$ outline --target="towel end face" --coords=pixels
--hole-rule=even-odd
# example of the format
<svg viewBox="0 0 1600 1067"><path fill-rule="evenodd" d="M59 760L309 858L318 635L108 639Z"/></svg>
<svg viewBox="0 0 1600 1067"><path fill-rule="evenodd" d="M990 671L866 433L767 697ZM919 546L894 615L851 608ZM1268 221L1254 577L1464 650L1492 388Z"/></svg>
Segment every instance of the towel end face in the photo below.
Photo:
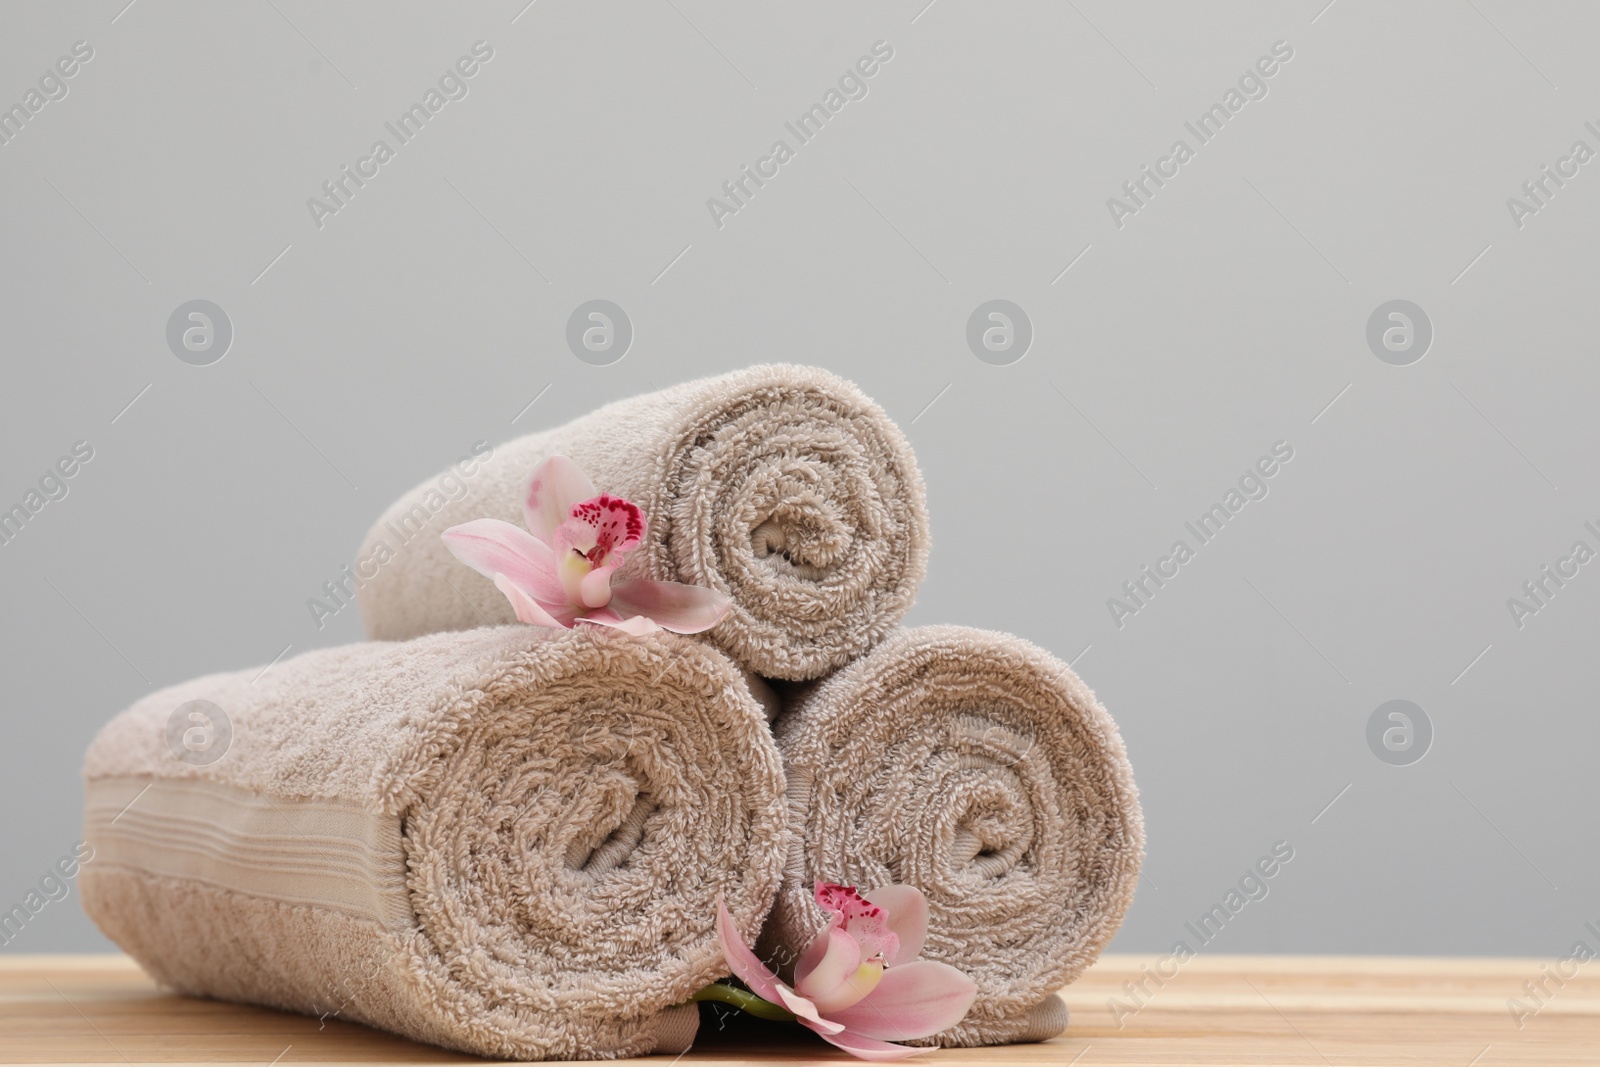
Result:
<svg viewBox="0 0 1600 1067"><path fill-rule="evenodd" d="M670 1006L655 1017L654 1024L656 1042L652 1054L681 1054L687 1052L692 1046L699 1027L699 1015L698 1006L695 1002Z"/></svg>
<svg viewBox="0 0 1600 1067"><path fill-rule="evenodd" d="M1014 1038L1015 1042L1039 1042L1049 1040L1065 1032L1069 1022L1069 1010L1065 1002L1060 996L1052 994L1029 1010L1025 1017L1023 1025Z"/></svg>

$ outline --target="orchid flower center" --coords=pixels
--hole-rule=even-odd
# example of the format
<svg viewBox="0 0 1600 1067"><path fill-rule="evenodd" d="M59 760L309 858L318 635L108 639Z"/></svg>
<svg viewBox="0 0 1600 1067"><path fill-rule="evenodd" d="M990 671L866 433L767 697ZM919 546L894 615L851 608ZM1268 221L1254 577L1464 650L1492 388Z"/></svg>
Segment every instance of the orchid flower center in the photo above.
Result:
<svg viewBox="0 0 1600 1067"><path fill-rule="evenodd" d="M602 494L574 505L556 531L557 570L568 600L592 608L605 607L611 600L610 571L620 565L625 554L641 542L645 527L643 514L637 506L622 498Z"/></svg>
<svg viewBox="0 0 1600 1067"><path fill-rule="evenodd" d="M877 961L883 966L887 966L887 961L898 949L898 937L888 926L883 909L867 900L855 888L829 883L820 883L816 889L816 900L823 909L836 914L841 925L860 945L862 958L868 962Z"/></svg>
<svg viewBox="0 0 1600 1067"><path fill-rule="evenodd" d="M852 887L829 883L819 883L816 888L816 901L832 917L829 929L821 933L807 954L820 953L804 962L804 973L800 975L798 992L811 999L820 1012L839 1011L858 1003L874 991L899 947L898 936L888 927L886 912Z"/></svg>
<svg viewBox="0 0 1600 1067"><path fill-rule="evenodd" d="M861 963L853 974L831 995L820 997L815 1001L819 1011L830 1012L842 1010L852 1006L867 997L877 986L883 975L886 965L881 955Z"/></svg>
<svg viewBox="0 0 1600 1067"><path fill-rule="evenodd" d="M587 580L595 568L585 553L577 549L573 549L559 558L557 568L563 589L571 603L581 603L588 607L602 607L609 603L610 581L603 582L604 589L595 589L597 583Z"/></svg>
<svg viewBox="0 0 1600 1067"><path fill-rule="evenodd" d="M579 520L593 529L593 542L583 554L592 568L604 566L614 552L620 555L640 542L644 531L644 520L640 508L628 501L605 493L574 505L570 514L571 518Z"/></svg>

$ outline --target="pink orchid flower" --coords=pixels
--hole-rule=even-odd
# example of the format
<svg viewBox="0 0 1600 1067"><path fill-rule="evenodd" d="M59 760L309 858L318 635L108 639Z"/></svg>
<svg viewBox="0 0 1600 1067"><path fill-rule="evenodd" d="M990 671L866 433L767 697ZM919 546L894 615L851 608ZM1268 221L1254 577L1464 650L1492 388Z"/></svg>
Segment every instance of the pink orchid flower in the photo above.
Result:
<svg viewBox="0 0 1600 1067"><path fill-rule="evenodd" d="M862 1059L894 1061L926 1050L889 1041L923 1038L953 1026L965 1016L977 994L973 980L945 963L915 959L925 939L928 909L923 892L909 885L888 885L861 895L854 887L818 882L815 887L816 902L830 917L830 925L804 950L795 968L793 987L784 983L746 946L724 904L719 899L718 936L730 969L759 997L788 1009L798 1021L834 1045Z"/></svg>
<svg viewBox="0 0 1600 1067"><path fill-rule="evenodd" d="M639 506L619 497L597 493L589 479L573 461L559 454L544 461L532 473L524 502L526 531L500 519L477 519L445 530L441 539L456 558L492 580L509 601L521 623L572 629L579 621L613 627L637 635L661 629L694 634L716 625L730 609L732 600L712 588L643 579L612 581L626 554L643 542L647 522Z"/></svg>

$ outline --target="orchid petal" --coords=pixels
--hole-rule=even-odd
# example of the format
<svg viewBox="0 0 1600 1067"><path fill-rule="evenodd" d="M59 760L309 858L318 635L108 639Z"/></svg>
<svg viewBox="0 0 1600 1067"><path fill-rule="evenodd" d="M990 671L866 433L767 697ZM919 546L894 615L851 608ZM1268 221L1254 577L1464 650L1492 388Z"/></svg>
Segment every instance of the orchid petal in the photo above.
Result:
<svg viewBox="0 0 1600 1067"><path fill-rule="evenodd" d="M567 599L555 571L555 556L548 545L510 523L493 519L478 519L447 528L441 535L442 542L455 557L479 573L492 579L496 573L503 574L533 598L546 602L561 602Z"/></svg>
<svg viewBox="0 0 1600 1067"><path fill-rule="evenodd" d="M818 1000L831 997L859 968L862 961L860 944L843 929L831 927L818 936L817 941L825 943L826 947L822 953L813 957L809 947L795 973L795 991L807 997Z"/></svg>
<svg viewBox="0 0 1600 1067"><path fill-rule="evenodd" d="M925 940L929 910L926 898L920 889L910 885L892 884L875 889L863 894L867 900L883 909L887 926L898 938L898 947L887 955L887 963L892 966L909 962L918 956Z"/></svg>
<svg viewBox="0 0 1600 1067"><path fill-rule="evenodd" d="M711 628L724 618L732 606L731 598L707 587L670 582L636 579L613 583L610 607L623 617L633 614L642 615L652 620L662 628L683 634L699 633Z"/></svg>
<svg viewBox="0 0 1600 1067"><path fill-rule="evenodd" d="M496 588L504 595L511 604L519 622L529 624L560 628L571 628L571 621L562 622L542 605L502 573L496 573L493 578Z"/></svg>
<svg viewBox="0 0 1600 1067"><path fill-rule="evenodd" d="M817 1031L823 1039L863 1060L882 1061L900 1060L929 1050L881 1041L846 1030L837 1034Z"/></svg>
<svg viewBox="0 0 1600 1067"><path fill-rule="evenodd" d="M822 931L808 944L799 957L792 972L797 985L815 970L829 949L831 942L830 933L835 929L840 929L836 920L829 928Z"/></svg>
<svg viewBox="0 0 1600 1067"><path fill-rule="evenodd" d="M821 1017L814 1003L809 999L794 992L781 984L776 988L782 1004L798 1018L796 1019L823 1036L840 1033L845 1028L841 1025Z"/></svg>
<svg viewBox="0 0 1600 1067"><path fill-rule="evenodd" d="M536 467L530 478L524 502L524 518L529 531L546 542L551 542L557 527L569 516L573 505L597 495L593 484L576 463L564 456L556 455L548 458Z"/></svg>
<svg viewBox="0 0 1600 1067"><path fill-rule="evenodd" d="M965 1016L976 996L976 985L970 978L955 968L940 962L920 960L887 969L875 989L858 1003L847 1008L829 1012L830 1018L845 1025L848 1031L871 1038L906 1040L922 1038L954 1026Z"/></svg>
<svg viewBox="0 0 1600 1067"><path fill-rule="evenodd" d="M584 606L590 608L603 608L612 600L611 578L618 565L613 564L608 566L595 568L581 579L579 585L579 598Z"/></svg>
<svg viewBox="0 0 1600 1067"><path fill-rule="evenodd" d="M766 967L744 941L720 894L718 900L717 934L724 956L732 973L747 985L757 996L775 1003L780 1002L780 992L783 988L776 975Z"/></svg>
<svg viewBox="0 0 1600 1067"><path fill-rule="evenodd" d="M636 615L626 618L620 616L610 607L588 610L581 615L577 616L578 620L612 628L633 636L641 636L655 632L660 628L651 620L641 615Z"/></svg>

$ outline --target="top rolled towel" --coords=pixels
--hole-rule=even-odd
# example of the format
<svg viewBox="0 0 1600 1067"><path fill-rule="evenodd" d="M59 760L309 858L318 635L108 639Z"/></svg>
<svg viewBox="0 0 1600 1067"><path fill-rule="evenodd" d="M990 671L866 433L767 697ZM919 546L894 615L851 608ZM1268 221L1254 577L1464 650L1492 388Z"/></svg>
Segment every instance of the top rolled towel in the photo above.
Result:
<svg viewBox="0 0 1600 1067"><path fill-rule="evenodd" d="M617 575L706 585L732 597L733 608L708 638L758 675L789 680L813 679L849 662L881 640L908 611L924 573L930 543L923 480L907 440L883 409L848 381L816 367L761 365L610 403L570 423L496 446L466 480L443 474L418 485L390 507L368 533L360 556L358 598L369 637L393 639L514 621L513 610L491 581L471 571L450 554L437 535L450 526L486 516L522 525L522 503L532 469L553 454L567 455L588 474L599 491L627 498L642 508L649 524L644 542ZM442 492L445 483L466 491Z"/></svg>

